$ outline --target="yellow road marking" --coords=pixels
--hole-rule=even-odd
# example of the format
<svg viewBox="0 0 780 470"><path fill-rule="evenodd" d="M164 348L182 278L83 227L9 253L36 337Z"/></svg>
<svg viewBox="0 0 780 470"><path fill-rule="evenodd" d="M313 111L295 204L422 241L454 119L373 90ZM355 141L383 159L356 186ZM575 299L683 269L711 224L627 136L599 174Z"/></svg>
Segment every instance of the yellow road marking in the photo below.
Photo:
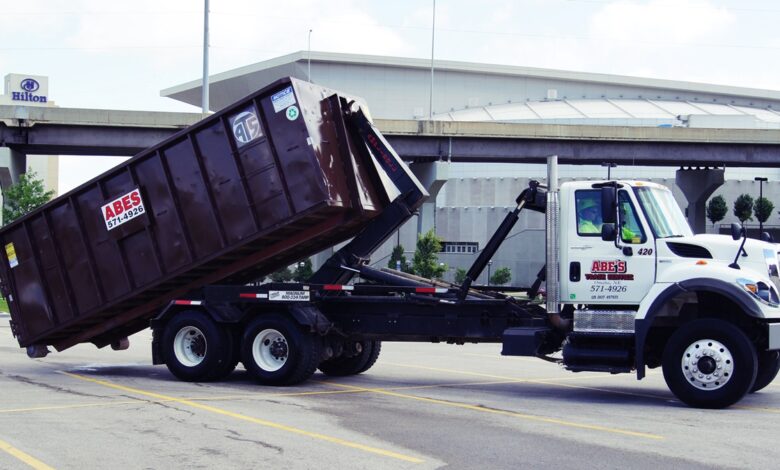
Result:
<svg viewBox="0 0 780 470"><path fill-rule="evenodd" d="M748 410L755 411L761 411L771 413L776 413L780 414L780 409L776 408L759 407L751 406L743 406L734 405L732 408Z"/></svg>
<svg viewBox="0 0 780 470"><path fill-rule="evenodd" d="M564 387L597 391L601 392L624 395L648 398L671 401L677 401L671 397L667 397L658 395L647 394L614 390L592 387L577 385L557 383L545 380L533 380L532 383L539 384L546 384Z"/></svg>
<svg viewBox="0 0 780 470"><path fill-rule="evenodd" d="M213 413L291 433L305 436L383 456L414 463L423 463L422 459L387 450L369 446L335 437L309 431L229 411L189 400L177 398L101 380L66 372L61 373L73 378L98 384L107 387L160 400L170 401L205 411Z"/></svg>
<svg viewBox="0 0 780 470"><path fill-rule="evenodd" d="M139 400L135 400L131 401L117 401L105 403L89 403L83 404L61 405L44 406L24 408L4 409L0 409L0 414L9 413L41 411L51 411L71 409L95 407L106 407L131 404L138 404Z"/></svg>
<svg viewBox="0 0 780 470"><path fill-rule="evenodd" d="M604 432L608 433L625 435L656 440L664 440L663 436L602 426L574 422L541 416L527 414L511 411L488 408L480 406L457 402L436 399L400 393L382 389L369 389L347 385L329 382L332 386L342 387L367 391L373 393L436 404L475 411L495 414L519 418L526 420L560 425L570 427Z"/></svg>
<svg viewBox="0 0 780 470"><path fill-rule="evenodd" d="M0 450L5 452L23 462L29 466L37 470L54 470L53 468L28 454L12 446L4 441L0 440Z"/></svg>

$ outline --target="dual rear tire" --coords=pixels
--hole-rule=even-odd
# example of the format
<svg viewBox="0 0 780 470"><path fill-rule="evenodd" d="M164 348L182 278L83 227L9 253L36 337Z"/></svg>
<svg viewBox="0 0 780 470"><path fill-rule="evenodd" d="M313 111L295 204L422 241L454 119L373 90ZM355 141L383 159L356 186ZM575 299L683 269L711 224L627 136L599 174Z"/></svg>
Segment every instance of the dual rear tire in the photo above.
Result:
<svg viewBox="0 0 780 470"><path fill-rule="evenodd" d="M172 374L183 381L196 382L219 380L231 373L235 368L238 362L237 349L233 333L227 326L218 324L203 312L195 311L186 311L178 314L167 324L163 332L163 352L166 364Z"/></svg>
<svg viewBox="0 0 780 470"><path fill-rule="evenodd" d="M376 362L381 351L381 341L365 340L358 343L359 353L349 357L342 356L326 360L319 364L319 370L326 375L331 376L347 376L359 374L371 368Z"/></svg>
<svg viewBox="0 0 780 470"><path fill-rule="evenodd" d="M229 326L216 323L206 313L198 311L184 311L176 314L165 327L162 338L166 365L173 375L183 381L202 382L223 379L235 369L239 361L243 363L249 374L260 383L266 385L293 385L306 380L316 371L321 352L321 339L304 330L290 318L276 314L260 315L247 325L241 338Z"/></svg>

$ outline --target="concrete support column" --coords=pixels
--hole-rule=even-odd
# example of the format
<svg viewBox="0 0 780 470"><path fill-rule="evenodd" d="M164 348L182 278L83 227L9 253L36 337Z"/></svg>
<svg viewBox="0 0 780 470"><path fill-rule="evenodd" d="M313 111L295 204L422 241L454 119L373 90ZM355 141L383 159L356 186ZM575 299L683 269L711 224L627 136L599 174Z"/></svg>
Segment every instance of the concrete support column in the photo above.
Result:
<svg viewBox="0 0 780 470"><path fill-rule="evenodd" d="M682 168L676 172L676 183L685 196L688 202L687 214L689 223L694 233L704 233L706 230L706 203L708 198L712 195L714 191L724 183L724 169L710 169Z"/></svg>
<svg viewBox="0 0 780 470"><path fill-rule="evenodd" d="M0 186L4 189L13 184L17 183L21 174L26 172L27 168L27 155L21 152L3 146L0 150Z"/></svg>
<svg viewBox="0 0 780 470"><path fill-rule="evenodd" d="M443 162L430 162L428 163L415 163L410 165L411 170L430 194L429 199L423 204L419 210L418 223L417 230L418 234L423 233L436 228L435 219L436 206L435 203L436 197L448 178L449 174L449 163Z"/></svg>

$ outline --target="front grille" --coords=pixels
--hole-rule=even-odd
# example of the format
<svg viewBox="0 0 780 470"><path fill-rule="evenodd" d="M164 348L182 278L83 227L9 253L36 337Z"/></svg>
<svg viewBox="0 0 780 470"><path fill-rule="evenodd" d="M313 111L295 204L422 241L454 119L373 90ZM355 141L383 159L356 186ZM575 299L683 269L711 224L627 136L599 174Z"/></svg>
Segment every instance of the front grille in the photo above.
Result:
<svg viewBox="0 0 780 470"><path fill-rule="evenodd" d="M681 257L692 258L702 258L711 259L713 258L710 252L705 248L700 246L683 243L667 242L667 245L674 254Z"/></svg>

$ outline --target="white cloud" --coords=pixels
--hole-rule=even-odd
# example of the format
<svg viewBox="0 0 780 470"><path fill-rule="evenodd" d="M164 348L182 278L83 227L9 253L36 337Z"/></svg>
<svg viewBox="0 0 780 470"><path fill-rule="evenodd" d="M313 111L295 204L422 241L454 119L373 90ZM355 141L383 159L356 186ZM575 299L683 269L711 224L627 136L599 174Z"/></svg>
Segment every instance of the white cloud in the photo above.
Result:
<svg viewBox="0 0 780 470"><path fill-rule="evenodd" d="M624 40L647 42L687 42L710 36L721 31L734 21L734 17L726 8L713 6L708 0L653 0L644 2L632 0L622 0L608 4L593 16L590 22L590 36L619 41Z"/></svg>

